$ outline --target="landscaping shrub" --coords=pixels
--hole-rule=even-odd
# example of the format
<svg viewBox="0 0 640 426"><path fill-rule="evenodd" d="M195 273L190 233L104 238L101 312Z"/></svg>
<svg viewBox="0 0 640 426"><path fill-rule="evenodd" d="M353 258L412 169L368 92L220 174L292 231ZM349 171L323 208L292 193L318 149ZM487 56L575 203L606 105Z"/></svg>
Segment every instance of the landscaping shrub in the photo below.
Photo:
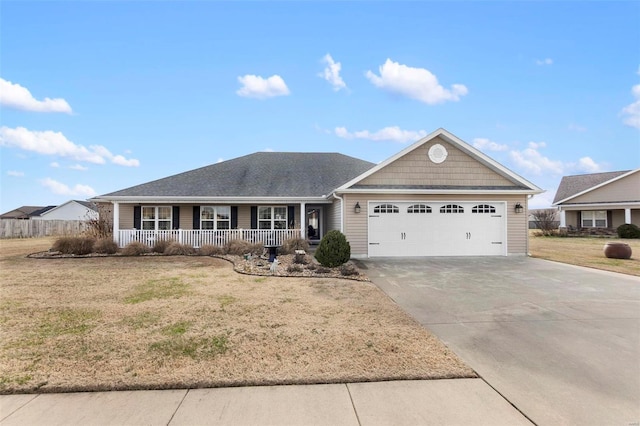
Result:
<svg viewBox="0 0 640 426"><path fill-rule="evenodd" d="M617 229L617 233L619 238L628 239L633 239L640 238L640 228L633 224L622 224Z"/></svg>
<svg viewBox="0 0 640 426"><path fill-rule="evenodd" d="M248 253L255 255L261 255L263 251L263 246L260 242L255 244L245 240L235 239L237 240L232 240L227 243L224 248L225 253L232 255L236 255L241 256Z"/></svg>
<svg viewBox="0 0 640 426"><path fill-rule="evenodd" d="M122 254L126 256L138 256L149 252L150 248L143 243L134 241L125 246L122 251Z"/></svg>
<svg viewBox="0 0 640 426"><path fill-rule="evenodd" d="M292 272L296 272L298 273L303 271L303 269L301 265L297 264L292 264L287 267L287 272L292 273Z"/></svg>
<svg viewBox="0 0 640 426"><path fill-rule="evenodd" d="M341 275L346 276L360 275L357 269L354 265L349 264L345 264L340 267L340 271Z"/></svg>
<svg viewBox="0 0 640 426"><path fill-rule="evenodd" d="M292 238L283 241L281 248L279 250L279 254L286 255L290 254L294 254L296 250L304 250L305 252L309 250L309 245L306 239L299 238Z"/></svg>
<svg viewBox="0 0 640 426"><path fill-rule="evenodd" d="M156 240L152 248L152 252L163 254L169 246L171 243L175 242L169 239L159 239L157 240Z"/></svg>
<svg viewBox="0 0 640 426"><path fill-rule="evenodd" d="M198 249L197 254L203 256L217 256L222 255L224 254L224 250L222 247L214 245L208 244L204 245L203 245Z"/></svg>
<svg viewBox="0 0 640 426"><path fill-rule="evenodd" d="M339 230L331 230L322 239L316 251L315 256L318 261L325 267L337 267L347 262L350 258L350 245L345 236Z"/></svg>
<svg viewBox="0 0 640 426"><path fill-rule="evenodd" d="M296 265L297 264L305 265L309 263L307 259L306 260L306 255L302 254L295 254L293 261Z"/></svg>
<svg viewBox="0 0 640 426"><path fill-rule="evenodd" d="M164 252L165 255L190 255L195 253L195 249L191 246L187 244L183 244L176 242L171 242L166 248Z"/></svg>
<svg viewBox="0 0 640 426"><path fill-rule="evenodd" d="M556 234L558 227L558 223L556 219L556 210L550 209L543 209L532 212L532 214L534 221L542 236L552 236Z"/></svg>
<svg viewBox="0 0 640 426"><path fill-rule="evenodd" d="M84 233L86 236L97 239L112 237L112 223L108 220L101 218L96 219L87 219L87 228Z"/></svg>
<svg viewBox="0 0 640 426"><path fill-rule="evenodd" d="M105 254L115 254L118 250L118 244L110 238L99 238L95 243L92 250L96 253Z"/></svg>
<svg viewBox="0 0 640 426"><path fill-rule="evenodd" d="M52 246L52 250L57 251L63 254L85 255L92 253L94 244L95 244L95 239L87 237L61 237L56 240Z"/></svg>

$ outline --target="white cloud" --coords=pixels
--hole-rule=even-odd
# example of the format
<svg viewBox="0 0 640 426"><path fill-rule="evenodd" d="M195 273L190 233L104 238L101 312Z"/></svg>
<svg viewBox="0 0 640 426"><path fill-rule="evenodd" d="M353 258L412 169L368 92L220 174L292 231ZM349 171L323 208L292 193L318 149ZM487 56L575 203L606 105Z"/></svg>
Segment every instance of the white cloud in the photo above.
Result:
<svg viewBox="0 0 640 426"><path fill-rule="evenodd" d="M0 78L0 104L10 107L23 110L38 112L57 112L72 113L72 110L67 101L61 98L54 98L56 99L46 98L41 101L34 98L28 89L18 84Z"/></svg>
<svg viewBox="0 0 640 426"><path fill-rule="evenodd" d="M45 131L32 131L23 127L11 128L3 126L0 129L0 146L12 147L45 155L52 155L71 158L77 161L81 161L98 164L103 164L108 160L115 164L126 166L139 166L139 161L135 159L127 159L120 155L113 155L106 147L99 145L94 145L87 148L69 141L61 132ZM51 167L57 167L58 163L52 163Z"/></svg>
<svg viewBox="0 0 640 426"><path fill-rule="evenodd" d="M563 174L565 167L561 161L552 160L544 156L538 152L538 149L546 147L546 143L542 142L530 142L528 148L522 151L514 150L510 152L510 156L513 162L518 166L537 175L541 175L544 173L550 173L559 175Z"/></svg>
<svg viewBox="0 0 640 426"><path fill-rule="evenodd" d="M580 158L576 167L580 171L590 173L598 173L603 171L603 166L597 163L589 157Z"/></svg>
<svg viewBox="0 0 640 426"><path fill-rule="evenodd" d="M69 168L73 170L83 171L87 171L88 169L88 167L83 166L79 164L76 164L69 167Z"/></svg>
<svg viewBox="0 0 640 426"><path fill-rule="evenodd" d="M582 157L577 162L565 162L558 160L553 160L540 153L539 150L546 147L546 142L529 142L528 148L522 151L513 150L510 153L511 160L519 167L527 171L537 175L553 175L558 176L570 173L580 172L581 173L596 173L604 171L606 168L604 164L600 164L589 157Z"/></svg>
<svg viewBox="0 0 640 426"><path fill-rule="evenodd" d="M75 186L71 187L63 183L54 180L50 178L46 178L39 181L43 186L51 190L54 194L70 196L82 196L91 197L96 195L95 190L89 186L80 184L76 184Z"/></svg>
<svg viewBox="0 0 640 426"><path fill-rule="evenodd" d="M55 168L59 168L60 166L61 165L57 162L51 162L50 165L50 167Z"/></svg>
<svg viewBox="0 0 640 426"><path fill-rule="evenodd" d="M274 75L265 79L263 77L254 75L247 75L243 76L239 76L238 81L244 86L235 92L239 95L239 96L262 99L279 96L284 96L290 94L289 90L284 81L279 75Z"/></svg>
<svg viewBox="0 0 640 426"><path fill-rule="evenodd" d="M492 141L486 138L475 138L473 141L473 146L478 149L482 150L491 151L504 151L508 150L508 146L504 144L500 144Z"/></svg>
<svg viewBox="0 0 640 426"><path fill-rule="evenodd" d="M628 126L640 129L640 84L639 84L632 87L632 94L635 99L635 101L623 108L621 113L624 117L623 122Z"/></svg>
<svg viewBox="0 0 640 426"><path fill-rule="evenodd" d="M545 148L546 146L546 142L529 142L528 147L532 149L536 150L540 148Z"/></svg>
<svg viewBox="0 0 640 426"><path fill-rule="evenodd" d="M274 152L274 149L270 148L266 148L261 151L263 152Z"/></svg>
<svg viewBox="0 0 640 426"><path fill-rule="evenodd" d="M389 127L386 127L373 133L367 130L350 132L344 127L336 127L333 132L339 137L346 139L364 139L376 141L392 141L401 143L414 142L427 135L427 131L423 130L414 131L408 130L403 130L396 126Z"/></svg>
<svg viewBox="0 0 640 426"><path fill-rule="evenodd" d="M7 173L8 176L18 177L22 177L25 175L24 172L18 171L11 170L7 171Z"/></svg>
<svg viewBox="0 0 640 426"><path fill-rule="evenodd" d="M428 70L423 68L415 68L400 64L387 59L385 63L379 67L380 77L371 71L366 71L366 77L376 86L383 89L412 98L431 105L449 101L458 101L460 98L468 93L468 89L463 84L453 84L449 90L439 84L437 77Z"/></svg>
<svg viewBox="0 0 640 426"><path fill-rule="evenodd" d="M579 125L575 123L570 123L568 126L568 130L578 132L584 132L588 129L586 127Z"/></svg>
<svg viewBox="0 0 640 426"><path fill-rule="evenodd" d="M221 163L221 162L225 161L221 156L219 159L218 157L217 163Z"/></svg>
<svg viewBox="0 0 640 426"><path fill-rule="evenodd" d="M541 60L536 60L536 64L540 66L548 66L553 64L553 60L550 58L546 58Z"/></svg>
<svg viewBox="0 0 640 426"><path fill-rule="evenodd" d="M124 156L120 155L116 155L111 157L111 162L118 165L129 167L138 167L140 164L139 160L135 159L126 159Z"/></svg>
<svg viewBox="0 0 640 426"><path fill-rule="evenodd" d="M326 65L323 71L324 72L318 75L323 78L329 82L332 86L334 91L338 91L341 89L345 89L347 88L346 84L340 75L341 67L341 63L334 61L330 54L326 54L322 60Z"/></svg>

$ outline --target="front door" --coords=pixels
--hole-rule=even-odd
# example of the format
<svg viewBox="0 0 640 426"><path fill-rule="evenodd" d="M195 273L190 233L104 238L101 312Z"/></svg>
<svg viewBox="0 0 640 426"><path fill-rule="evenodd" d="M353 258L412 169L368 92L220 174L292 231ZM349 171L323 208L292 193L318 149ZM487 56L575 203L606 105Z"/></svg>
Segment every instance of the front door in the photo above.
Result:
<svg viewBox="0 0 640 426"><path fill-rule="evenodd" d="M306 211L306 215L307 237L310 243L315 244L319 243L322 237L324 224L322 219L323 217L323 207L307 207Z"/></svg>

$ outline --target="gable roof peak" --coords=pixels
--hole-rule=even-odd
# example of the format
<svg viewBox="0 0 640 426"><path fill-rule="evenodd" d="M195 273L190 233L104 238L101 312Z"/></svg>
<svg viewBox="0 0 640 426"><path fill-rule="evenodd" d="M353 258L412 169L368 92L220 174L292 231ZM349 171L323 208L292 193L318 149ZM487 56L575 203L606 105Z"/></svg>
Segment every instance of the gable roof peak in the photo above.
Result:
<svg viewBox="0 0 640 426"><path fill-rule="evenodd" d="M344 190L349 188L375 173L398 159L439 137L474 158L478 161L514 183L530 190L532 194L537 194L546 192L524 178L503 166L499 163L456 136L444 128L440 127L431 133L420 139L391 157L381 162L374 167L341 186L337 191Z"/></svg>

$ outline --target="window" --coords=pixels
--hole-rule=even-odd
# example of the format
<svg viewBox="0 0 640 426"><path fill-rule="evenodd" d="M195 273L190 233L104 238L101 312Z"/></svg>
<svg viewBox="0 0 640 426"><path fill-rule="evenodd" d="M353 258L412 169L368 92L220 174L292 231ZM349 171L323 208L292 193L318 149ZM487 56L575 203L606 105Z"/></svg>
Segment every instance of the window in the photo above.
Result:
<svg viewBox="0 0 640 426"><path fill-rule="evenodd" d="M201 206L201 223L200 229L219 230L223 230L230 229L230 206Z"/></svg>
<svg viewBox="0 0 640 426"><path fill-rule="evenodd" d="M431 207L428 206L424 204L414 204L416 205L409 206L407 209L407 213L431 213L432 211Z"/></svg>
<svg viewBox="0 0 640 426"><path fill-rule="evenodd" d="M141 213L141 222L143 230L171 230L172 218L172 208L169 206L143 206Z"/></svg>
<svg viewBox="0 0 640 426"><path fill-rule="evenodd" d="M494 213L496 212L495 207L490 205L484 204L480 205L477 205L472 208L472 213Z"/></svg>
<svg viewBox="0 0 640 426"><path fill-rule="evenodd" d="M287 206L281 207L258 207L258 229L287 229Z"/></svg>
<svg viewBox="0 0 640 426"><path fill-rule="evenodd" d="M582 211L582 227L596 227L607 228L607 211Z"/></svg>
<svg viewBox="0 0 640 426"><path fill-rule="evenodd" d="M374 207L374 213L399 213L399 209L397 206L390 204L383 204Z"/></svg>
<svg viewBox="0 0 640 426"><path fill-rule="evenodd" d="M464 213L464 208L461 206L454 204L448 204L450 205L445 205L440 208L440 213Z"/></svg>

